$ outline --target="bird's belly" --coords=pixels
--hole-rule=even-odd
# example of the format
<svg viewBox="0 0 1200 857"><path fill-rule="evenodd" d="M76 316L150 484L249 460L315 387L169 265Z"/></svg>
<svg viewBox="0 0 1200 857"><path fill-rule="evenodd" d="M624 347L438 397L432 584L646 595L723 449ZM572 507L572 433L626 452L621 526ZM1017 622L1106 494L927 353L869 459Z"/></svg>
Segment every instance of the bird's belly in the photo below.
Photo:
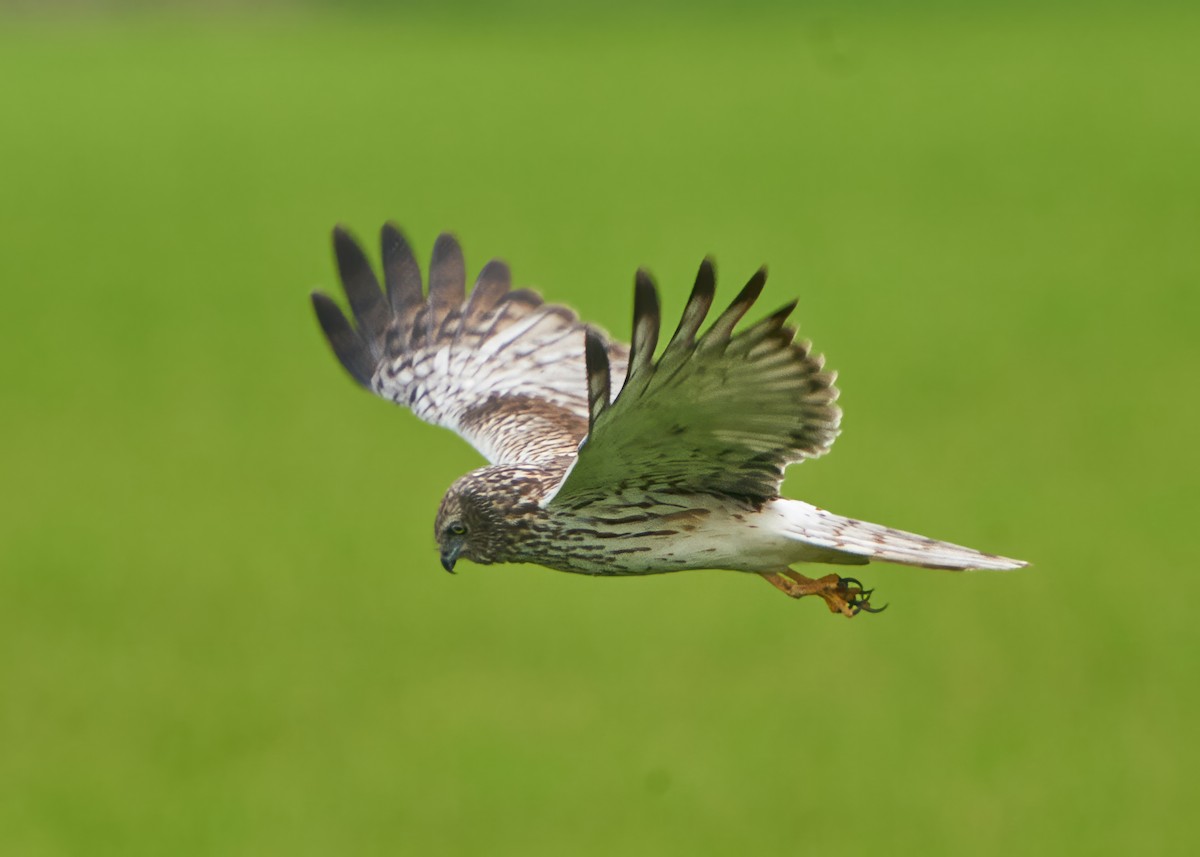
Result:
<svg viewBox="0 0 1200 857"><path fill-rule="evenodd" d="M606 505L602 508L589 507L556 516L555 555L531 560L560 570L597 575L639 575L708 568L753 571L779 570L795 552L795 541L771 525L770 518L750 504L734 505L706 496L675 498L646 507L646 501L631 505Z"/></svg>

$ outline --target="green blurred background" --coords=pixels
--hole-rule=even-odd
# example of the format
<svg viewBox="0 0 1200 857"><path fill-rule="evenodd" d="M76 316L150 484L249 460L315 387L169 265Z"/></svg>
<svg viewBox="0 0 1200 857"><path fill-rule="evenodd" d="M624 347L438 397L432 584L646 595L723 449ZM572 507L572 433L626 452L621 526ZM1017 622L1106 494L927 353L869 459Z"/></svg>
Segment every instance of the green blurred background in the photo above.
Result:
<svg viewBox="0 0 1200 857"><path fill-rule="evenodd" d="M0 854L1194 854L1200 625L1194 617L1200 198L1200 10L1186 6L876 4L793 8L606 5L565 18L550 5L332 9L279 4L252 12L179 6L171 12L87 4L0 12L0 258L3 419L0 423ZM1026 573L961 575L877 565L862 574L891 611L847 622L739 574L708 572L609 582L513 566L440 571L431 532L444 487L479 461L465 443L355 389L325 348L306 294L336 284L327 232L342 221L371 243L385 218L401 221L425 259L438 230L458 232L473 270L502 254L523 282L624 336L636 266L658 274L668 315L680 308L700 257L716 254L726 296L762 261L773 271L763 311L799 296L798 320L842 376L845 432L829 458L791 470L786 492L829 508L1034 561Z"/></svg>

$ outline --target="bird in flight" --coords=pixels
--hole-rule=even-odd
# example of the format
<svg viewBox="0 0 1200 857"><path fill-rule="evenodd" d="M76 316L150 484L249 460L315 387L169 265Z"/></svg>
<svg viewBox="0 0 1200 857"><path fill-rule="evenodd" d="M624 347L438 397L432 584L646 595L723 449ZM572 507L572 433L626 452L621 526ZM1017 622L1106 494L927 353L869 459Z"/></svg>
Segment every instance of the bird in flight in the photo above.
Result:
<svg viewBox="0 0 1200 857"><path fill-rule="evenodd" d="M865 564L873 559L929 568L1006 570L1023 567L1023 562L832 513L779 494L786 466L827 453L839 432L836 375L787 322L796 302L735 331L767 281L765 267L756 272L723 312L701 333L716 293L713 261L703 260L676 331L656 357L661 322L657 287L644 269L636 272L631 345L625 346L529 289L512 289L509 266L496 259L483 266L468 296L463 252L453 235L441 234L433 247L427 294L411 246L396 225L386 224L381 231L383 288L360 246L341 226L333 231L334 253L354 323L321 291L311 294L316 315L333 351L353 379L379 396L411 409L422 420L454 430L490 462L458 479L445 494L436 517L435 532L443 567L451 573L461 557L477 563L532 563L567 572L606 576L654 574L692 569L727 569L756 574L793 598L819 595L833 612L849 617L879 610L859 580L834 574L811 579L790 568L797 563Z"/></svg>

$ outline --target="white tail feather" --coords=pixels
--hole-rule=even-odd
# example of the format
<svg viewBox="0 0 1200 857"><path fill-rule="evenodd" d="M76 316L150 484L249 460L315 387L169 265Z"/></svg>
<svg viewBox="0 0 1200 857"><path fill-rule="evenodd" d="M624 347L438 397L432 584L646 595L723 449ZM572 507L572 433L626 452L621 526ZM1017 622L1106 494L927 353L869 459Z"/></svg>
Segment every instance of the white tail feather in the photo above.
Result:
<svg viewBox="0 0 1200 857"><path fill-rule="evenodd" d="M773 503L786 520L789 534L806 543L848 554L913 566L957 570L977 569L986 570L1010 570L1027 566L1027 562L977 551L973 549L872 523L840 516L799 501L791 500L778 500Z"/></svg>

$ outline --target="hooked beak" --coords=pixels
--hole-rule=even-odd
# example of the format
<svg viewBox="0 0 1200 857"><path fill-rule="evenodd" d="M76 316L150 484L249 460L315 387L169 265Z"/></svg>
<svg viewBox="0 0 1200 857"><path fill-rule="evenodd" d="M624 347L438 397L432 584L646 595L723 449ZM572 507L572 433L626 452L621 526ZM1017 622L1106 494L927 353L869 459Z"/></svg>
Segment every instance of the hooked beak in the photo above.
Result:
<svg viewBox="0 0 1200 857"><path fill-rule="evenodd" d="M453 574L455 564L463 548L463 544L461 540L456 540L449 543L442 548L440 555L443 568L448 572Z"/></svg>

